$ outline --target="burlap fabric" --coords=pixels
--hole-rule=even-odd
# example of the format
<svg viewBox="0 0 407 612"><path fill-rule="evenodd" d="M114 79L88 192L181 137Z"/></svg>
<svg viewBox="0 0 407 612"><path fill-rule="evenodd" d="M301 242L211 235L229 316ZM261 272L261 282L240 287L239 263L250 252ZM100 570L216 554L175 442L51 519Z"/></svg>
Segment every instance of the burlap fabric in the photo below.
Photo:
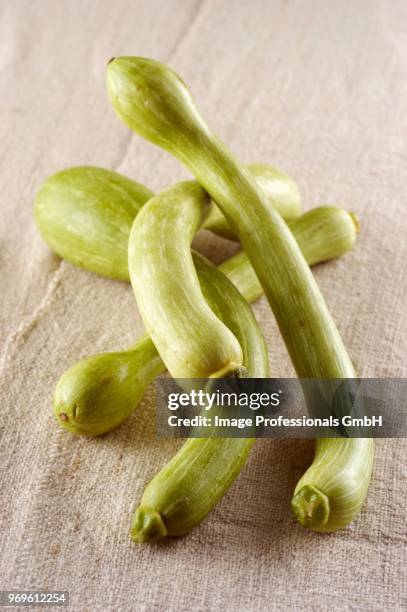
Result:
<svg viewBox="0 0 407 612"><path fill-rule="evenodd" d="M298 180L306 208L320 203L339 203L357 212L363 222L357 248L343 259L317 268L315 273L360 373L365 376L406 376L407 228L406 202L407 66L407 6L404 0L339 2L335 0L284 1L170 0L62 1L3 0L1 4L1 217L2 374L1 511L1 589L69 589L73 610L173 610L401 610L406 592L406 443L400 439L377 442L374 479L361 515L349 528L332 535L311 534L295 524L288 509L291 491L312 457L312 442L290 440L258 442L242 475L210 517L188 537L149 547L132 545L128 536L131 513L147 481L174 452L175 443L156 440L151 393L136 412L120 429L99 439L78 438L59 430L51 414L50 399L57 377L74 361L91 353L128 346L143 328L129 286L75 269L49 252L37 232L32 219L33 194L46 176L68 165L91 164L118 170L158 190L188 175L176 160L130 133L112 112L104 90L105 63L111 56L125 54L150 56L172 64L186 80L210 124L243 160L272 162ZM273 376L294 375L264 298L254 308L268 340ZM217 262L233 251L231 244L206 235L199 238L199 246Z"/></svg>

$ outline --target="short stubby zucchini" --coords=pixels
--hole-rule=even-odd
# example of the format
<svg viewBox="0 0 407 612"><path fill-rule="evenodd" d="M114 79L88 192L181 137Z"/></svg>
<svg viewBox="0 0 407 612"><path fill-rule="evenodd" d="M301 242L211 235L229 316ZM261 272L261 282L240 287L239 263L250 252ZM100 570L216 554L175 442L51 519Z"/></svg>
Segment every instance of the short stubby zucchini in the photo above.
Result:
<svg viewBox="0 0 407 612"><path fill-rule="evenodd" d="M234 374L238 375L242 365L243 355L238 341L228 327L217 317L204 299L191 253L191 243L205 215L209 201L207 194L195 181L187 181L175 185L149 200L141 210L134 221L129 240L129 270L131 282L139 310L152 340L171 375L175 378L199 378L222 377Z"/></svg>
<svg viewBox="0 0 407 612"><path fill-rule="evenodd" d="M96 167L82 166L60 171L46 180L36 195L34 209L35 220L41 235L54 252L75 265L101 275L122 280L128 280L127 257L128 238L133 220L141 208L153 195L148 188L117 173Z"/></svg>
<svg viewBox="0 0 407 612"><path fill-rule="evenodd" d="M56 386L53 399L53 408L55 417L60 425L73 433L88 435L99 435L107 432L118 426L131 414L142 398L148 386L159 375L165 371L165 367L153 343L146 333L132 347L124 351L102 353L82 359L63 373Z"/></svg>
<svg viewBox="0 0 407 612"><path fill-rule="evenodd" d="M61 377L55 389L53 403L55 416L62 427L79 434L96 435L109 431L124 421L135 409L149 384L158 375L164 371L165 367L150 337L143 336L127 351L103 353L88 357L71 366ZM355 243L357 226L354 221L354 215L332 205L313 209L292 222L290 226L299 245L309 264L313 264L341 256L351 249ZM245 253L241 251L221 264L220 268L249 302L256 301L264 292ZM212 310L217 314L216 306L203 286L199 268L198 275L201 288Z"/></svg>
<svg viewBox="0 0 407 612"><path fill-rule="evenodd" d="M107 87L112 106L123 121L138 134L171 153L186 166L216 203L237 235L252 264L271 306L296 371L300 378L335 379L356 378L356 373L322 295L290 230L277 211L268 205L264 193L247 170L229 151L203 120L185 84L174 70L154 60L136 57L120 57L109 62L107 70ZM372 440L368 440L364 446L364 456L361 461L369 478ZM358 440L345 441L347 445L354 443L359 448ZM338 477L342 474L338 467ZM335 465L332 470L335 477Z"/></svg>

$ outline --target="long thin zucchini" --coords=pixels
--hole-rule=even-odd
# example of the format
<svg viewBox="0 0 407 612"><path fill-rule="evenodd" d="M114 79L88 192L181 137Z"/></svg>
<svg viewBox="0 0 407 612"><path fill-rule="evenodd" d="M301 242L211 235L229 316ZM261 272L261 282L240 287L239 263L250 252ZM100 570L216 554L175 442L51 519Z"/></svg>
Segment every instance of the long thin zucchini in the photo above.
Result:
<svg viewBox="0 0 407 612"><path fill-rule="evenodd" d="M281 215L287 222L297 218L301 213L301 204L300 195L297 187L293 180L286 174L268 165L258 164L247 164L248 169L264 192L267 196L269 202ZM237 240L236 234L232 229L230 225L216 204L212 201L210 211L202 227L231 240Z"/></svg>
<svg viewBox="0 0 407 612"><path fill-rule="evenodd" d="M170 152L186 166L217 204L239 238L263 287L275 316L295 369L300 378L355 378L355 370L320 291L290 230L279 214L268 206L264 193L244 166L235 159L222 142L211 131L200 115L184 82L172 69L156 61L143 58L123 57L109 61L107 72L108 93L113 107L126 124L143 137ZM360 460L366 467L358 474L369 483L371 471L372 440L361 446L358 440L346 441L346 445L353 444L364 453ZM337 470L334 462L330 462L331 477L342 474L345 480L349 473ZM329 515L323 526L327 529L336 528ZM318 521L311 520L310 524L315 528ZM329 499L331 507L335 500Z"/></svg>

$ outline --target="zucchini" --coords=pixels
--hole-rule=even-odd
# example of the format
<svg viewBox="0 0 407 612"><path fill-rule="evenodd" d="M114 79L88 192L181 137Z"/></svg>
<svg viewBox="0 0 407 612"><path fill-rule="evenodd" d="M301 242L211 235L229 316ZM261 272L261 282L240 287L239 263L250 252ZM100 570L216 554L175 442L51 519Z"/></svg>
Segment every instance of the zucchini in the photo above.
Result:
<svg viewBox="0 0 407 612"><path fill-rule="evenodd" d="M35 198L34 213L36 224L43 238L55 253L77 266L107 277L125 281L129 281L127 247L128 239L134 219L143 206L154 194L149 188L118 173L97 167L87 166L79 166L65 169L47 178L38 191ZM277 208L286 219L293 219L300 214L300 197L296 185L287 175L267 165L253 164L248 167L267 194L269 203ZM203 228L235 241L236 236L216 205L212 201Z"/></svg>
<svg viewBox="0 0 407 612"><path fill-rule="evenodd" d="M292 233L277 211L268 206L267 198L250 173L229 151L203 120L185 84L174 70L154 60L136 57L119 57L109 62L107 69L107 89L113 108L121 119L138 134L169 152L183 163L217 204L238 237L256 273L270 304L297 374L300 378L335 379L356 378L355 370L317 284L304 259ZM373 442L370 438L363 446L363 456L359 458L364 468L358 472L370 482ZM347 479L350 472L344 472L333 463L331 467L331 477ZM337 522L333 521L328 509L328 516L324 522L325 529L337 529ZM348 447L353 444L362 449L358 439L340 441ZM335 499L329 498L329 493L321 491L328 497L329 507L334 507ZM318 520L311 517L310 526L318 527ZM355 517L356 512L346 517L347 523Z"/></svg>

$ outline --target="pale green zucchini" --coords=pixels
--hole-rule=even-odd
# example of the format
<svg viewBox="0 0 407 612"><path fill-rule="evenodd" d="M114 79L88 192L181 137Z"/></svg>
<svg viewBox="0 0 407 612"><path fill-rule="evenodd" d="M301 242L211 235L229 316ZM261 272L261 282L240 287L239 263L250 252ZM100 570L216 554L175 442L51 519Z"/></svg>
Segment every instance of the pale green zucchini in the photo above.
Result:
<svg viewBox="0 0 407 612"><path fill-rule="evenodd" d="M299 192L297 187L293 180L286 174L268 165L256 163L247 165L247 167L259 185L267 196L268 200L287 222L298 217L301 213L301 201ZM210 210L202 227L231 240L236 240L237 236L217 206L212 201Z"/></svg>
<svg viewBox="0 0 407 612"><path fill-rule="evenodd" d="M81 166L65 169L48 178L41 187L35 196L34 215L37 226L43 238L54 252L75 265L100 275L128 281L127 254L128 238L133 221L141 208L153 195L148 188L117 173L96 167Z"/></svg>
<svg viewBox="0 0 407 612"><path fill-rule="evenodd" d="M167 536L175 536L185 534L202 521L224 495L240 472L246 461L254 440L245 438L218 438L215 431L213 437L188 439L165 467L153 478L144 491L140 504L134 515L132 527L132 539L137 542L152 542ZM249 304L225 275L201 256L195 254L194 261L202 286L204 297L213 308L215 313L233 333L238 340L243 353L243 363L248 377L263 378L269 376L267 347ZM184 341L188 344L187 336Z"/></svg>
<svg viewBox="0 0 407 612"><path fill-rule="evenodd" d="M216 203L237 235L253 266L271 306L298 376L302 378L355 378L355 370L320 291L290 230L279 214L269 206L264 193L244 166L235 159L223 144L211 131L200 115L184 82L172 69L156 61L144 58L122 57L109 62L107 72L107 87L112 106L125 123L140 135L170 152L186 166ZM352 444L364 453L361 459L366 469L358 474L369 483L371 470L372 439L361 446L358 440L344 440L342 444ZM336 528L329 515L324 524L326 529ZM330 463L332 477L337 471L334 463ZM338 471L345 480L348 474ZM310 520L314 528L316 521ZM335 500L329 499L331 506Z"/></svg>
<svg viewBox="0 0 407 612"><path fill-rule="evenodd" d="M165 366L148 334L143 334L134 345L125 351L107 352L91 356L79 361L66 370L59 379L54 391L53 402L54 415L60 425L73 433L88 435L99 435L107 432L118 426L130 415L140 402L148 386L154 379L165 371Z"/></svg>
<svg viewBox="0 0 407 612"><path fill-rule="evenodd" d="M344 527L349 524L359 512L366 496L373 467L373 445L371 439L363 438L342 439L338 438L316 440L315 460L297 484L291 503L294 514L299 522L304 526L317 531L333 531Z"/></svg>
<svg viewBox="0 0 407 612"><path fill-rule="evenodd" d="M211 265L204 258L191 255L191 242L205 215L208 197L204 190L194 181L177 184L151 199L139 213L134 222L129 239L129 273L135 297L149 333L165 365L174 378L199 378L237 376L244 369L244 375L251 377L265 377L269 376L267 347L249 304L227 277L213 266L210 271L204 270ZM151 542L166 536L183 535L203 520L229 488L243 467L253 443L253 439L226 439L217 437L214 429L213 435L205 439L190 438L167 465L147 485L133 520L132 537L135 542ZM205 287L211 282L210 295L217 308L211 309L199 283L198 273Z"/></svg>
<svg viewBox="0 0 407 612"><path fill-rule="evenodd" d="M298 244L306 261L310 266L342 256L353 248L359 228L359 222L355 214L346 212L343 208L331 206L321 206L310 210L296 219L288 222L290 229ZM244 250L222 263L220 267L223 271L241 291L248 301L254 301L263 294L263 289L255 274L248 258ZM247 273L250 265L251 273Z"/></svg>
<svg viewBox="0 0 407 612"><path fill-rule="evenodd" d="M238 373L242 365L243 355L239 343L229 328L220 321L203 297L191 252L191 243L207 211L209 199L205 191L194 181L177 184L149 200L136 217L129 237L129 270L131 282L139 310L149 334L168 370L174 378L197 378L222 377Z"/></svg>
<svg viewBox="0 0 407 612"><path fill-rule="evenodd" d="M147 387L165 368L150 338L144 335L131 347L125 351L99 354L83 359L66 370L56 385L53 402L55 416L61 426L75 433L93 435L105 433L118 425L130 415L137 406ZM333 207L318 207L306 213L292 223L291 228L308 263L313 264L341 256L353 247L356 237L356 226L354 222L354 216L339 208ZM245 253L241 251L221 264L220 268L249 302L256 301L264 292ZM202 290L212 310L216 312L216 306L203 286L198 269L198 276ZM111 210L113 218L115 213Z"/></svg>
<svg viewBox="0 0 407 612"><path fill-rule="evenodd" d="M131 227L135 217L142 207L154 194L146 187L115 172L92 166L79 166L60 171L45 180L35 197L34 214L36 223L41 235L54 252L75 265L104 276L128 281L127 246ZM250 170L267 195L269 203L277 208L284 218L293 219L300 214L301 209L299 192L294 182L284 173L267 165L253 164L248 166ZM211 203L209 212L204 224L204 228L227 238L236 240L236 236L215 204Z"/></svg>
<svg viewBox="0 0 407 612"><path fill-rule="evenodd" d="M46 180L36 195L34 212L37 225L45 241L57 254L73 264L103 276L128 281L128 239L134 219L142 207L154 194L146 187L115 172L96 167L82 166L65 169L53 175ZM269 200L288 222L290 228L300 245L309 264L339 256L353 245L354 229L351 214L338 207L322 205L300 216L298 189L288 176L270 166L252 163L248 167L267 194ZM225 219L216 206L211 202L208 214L204 219L202 227L225 236L233 237ZM321 244L316 244L320 235ZM325 232L324 225L328 226Z"/></svg>

